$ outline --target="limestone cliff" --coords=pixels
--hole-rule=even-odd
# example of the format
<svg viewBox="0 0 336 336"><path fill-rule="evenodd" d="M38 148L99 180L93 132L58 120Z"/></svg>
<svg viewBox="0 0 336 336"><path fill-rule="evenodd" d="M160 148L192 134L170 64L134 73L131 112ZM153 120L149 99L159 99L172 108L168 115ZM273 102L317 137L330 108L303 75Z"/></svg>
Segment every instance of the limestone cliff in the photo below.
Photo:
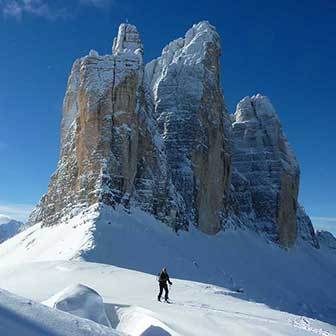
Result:
<svg viewBox="0 0 336 336"><path fill-rule="evenodd" d="M177 231L181 229L187 230L192 225L207 234L215 234L227 228L247 227L267 236L271 240L285 247L291 247L299 238L319 247L310 219L298 204L299 180L300 171L298 162L283 132L278 116L269 100L261 95L245 98L239 103L235 114L230 117L227 112L220 83L220 63L221 47L219 34L208 22L203 21L190 28L184 37L173 41L164 48L160 57L145 65L143 61L144 50L137 27L129 24L121 24L110 55L100 56L94 49L86 56L75 61L70 75L64 100L61 130L61 151L57 169L50 182L48 190L32 213L29 220L30 225L40 222L42 226L56 225L85 210L92 205L122 206L125 211L131 212L136 206L150 213Z"/></svg>
<svg viewBox="0 0 336 336"><path fill-rule="evenodd" d="M270 237L285 246L290 246L295 242L297 235L297 217L299 182L300 171L298 162L282 130L278 116L269 100L259 94L251 97L246 97L240 101L233 117L232 135L234 144L233 157L233 165L234 169L233 182L236 196L242 206L241 211L247 214L252 223L260 230L267 233Z"/></svg>
<svg viewBox="0 0 336 336"><path fill-rule="evenodd" d="M48 191L30 217L31 224L42 220L45 226L56 224L58 220L67 218L93 204L102 203L113 206L120 203L129 209L133 204L151 212L160 219L175 227L183 226L183 202L176 193L167 171L166 158L154 121L148 112L143 83L144 66L143 61L143 47L136 27L128 24L124 24L119 27L118 35L113 44L112 55L100 56L94 51L75 62L70 76L64 101L61 142L61 154L56 173L52 177Z"/></svg>
<svg viewBox="0 0 336 336"><path fill-rule="evenodd" d="M228 193L231 172L230 151L227 138L229 131L227 111L224 102L220 84L220 66L219 61L221 53L220 38L214 27L207 22L201 22L193 26L186 34L184 38L180 38L170 43L163 50L161 57L153 61L146 66L146 81L151 92L154 108L154 114L158 122L158 126L166 148L169 169L172 174L173 183L185 201L188 222L193 223L205 233L214 234L222 228L225 215L224 195Z"/></svg>

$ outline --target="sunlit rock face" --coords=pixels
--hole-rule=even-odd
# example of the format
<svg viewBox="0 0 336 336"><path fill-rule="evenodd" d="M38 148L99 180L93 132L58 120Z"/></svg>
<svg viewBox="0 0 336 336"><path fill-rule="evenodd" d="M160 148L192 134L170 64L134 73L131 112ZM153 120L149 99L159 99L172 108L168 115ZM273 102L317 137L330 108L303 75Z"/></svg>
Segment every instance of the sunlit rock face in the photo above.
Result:
<svg viewBox="0 0 336 336"><path fill-rule="evenodd" d="M134 205L151 212L160 219L177 228L184 225L183 213L183 202L176 192L168 174L164 149L154 120L149 113L145 95L143 78L144 71L142 43L136 27L128 24L121 24L118 35L113 44L112 55L100 56L94 51L74 63L68 82L64 103L61 136L61 154L56 172L52 177L48 191L30 217L30 223L42 221L47 226L55 224L61 219L66 218L91 205L102 203L113 206L121 204L128 208Z"/></svg>
<svg viewBox="0 0 336 336"><path fill-rule="evenodd" d="M231 171L230 150L227 139L229 131L228 118L220 85L220 66L219 61L221 53L220 38L214 27L207 22L201 22L193 26L186 34L184 38L180 38L170 43L163 49L161 57L153 61L146 66L146 78L154 105L154 112L166 149L168 164L171 172L174 185L185 201L188 221L194 224L205 233L214 234L222 228L225 215L224 195L228 192Z"/></svg>
<svg viewBox="0 0 336 336"><path fill-rule="evenodd" d="M247 212L252 220L259 229L268 233L273 239L278 240L283 246L291 246L295 241L297 234L297 199L299 187L299 178L300 172L298 162L282 131L281 124L273 107L267 97L259 95L247 97L240 101L235 112L232 133L234 146L233 157L233 166L235 170L233 178L233 184L243 212Z"/></svg>
<svg viewBox="0 0 336 336"><path fill-rule="evenodd" d="M285 247L291 247L299 239L319 247L310 219L298 203L299 179L299 165L282 129L278 116L269 100L260 94L240 100L234 115L228 116L220 83L220 63L221 49L220 38L214 27L204 20L188 30L184 37L173 41L164 48L160 57L144 66L143 57L144 50L137 27L129 24L121 24L110 55L100 56L97 51L91 50L88 55L75 61L70 75L64 100L61 130L61 150L57 170L51 178L48 190L30 216L28 226L40 222L42 226L51 226L62 222L94 205L99 209L101 205L120 206L129 213L137 207L150 213L177 231L181 229L186 230L193 226L207 234L213 235L224 229L248 227Z"/></svg>

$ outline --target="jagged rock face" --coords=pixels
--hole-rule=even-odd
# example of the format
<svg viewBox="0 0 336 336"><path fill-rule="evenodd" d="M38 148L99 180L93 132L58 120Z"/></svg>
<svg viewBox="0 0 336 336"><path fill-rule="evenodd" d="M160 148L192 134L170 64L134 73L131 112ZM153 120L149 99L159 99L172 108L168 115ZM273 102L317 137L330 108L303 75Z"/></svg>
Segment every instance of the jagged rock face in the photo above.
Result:
<svg viewBox="0 0 336 336"><path fill-rule="evenodd" d="M309 217L306 213L303 207L299 205L297 209L297 237L301 238L303 241L307 241L308 242L316 248L319 248L319 241L318 236L316 236L313 225Z"/></svg>
<svg viewBox="0 0 336 336"><path fill-rule="evenodd" d="M336 239L333 234L327 231L317 231L317 238L321 246L327 248L336 253Z"/></svg>
<svg viewBox="0 0 336 336"><path fill-rule="evenodd" d="M57 170L51 180L48 191L30 217L30 222L34 223L42 220L44 225L52 225L65 216L69 216L83 208L100 202L112 206L121 203L127 208L133 204L153 213L160 219L175 227L183 226L183 203L175 191L167 171L166 158L154 121L148 113L143 83L144 67L142 57L143 48L137 30L133 25L120 25L118 36L114 41L112 55L100 56L93 51L87 56L76 61L72 69L65 98L62 125L61 154Z"/></svg>
<svg viewBox="0 0 336 336"><path fill-rule="evenodd" d="M266 97L259 95L247 97L240 101L233 118L232 134L234 146L233 155L233 163L234 171L232 180L239 203L242 207L241 211L247 214L251 221L257 225L259 229L268 233L273 239L279 241L282 246L291 246L295 241L297 234L297 199L299 187L299 176L300 172L298 163L282 131L280 122L274 108Z"/></svg>
<svg viewBox="0 0 336 336"><path fill-rule="evenodd" d="M227 139L229 126L219 79L220 70L219 61L221 51L219 35L209 23L201 22L190 29L185 36L172 42L163 49L162 56L148 64L146 68L146 79L153 102L155 116L165 144L169 168L172 174L174 184L186 203L187 219L189 223L193 223L205 233L213 234L218 232L222 227L225 210L224 196L228 191L230 183L230 150Z"/></svg>
<svg viewBox="0 0 336 336"><path fill-rule="evenodd" d="M245 98L238 104L236 112L230 120L225 106L220 84L220 38L214 27L207 22L200 22L189 30L184 37L167 44L159 58L143 66L143 46L136 27L128 24L122 24L113 43L111 55L101 56L94 50L74 63L69 79L64 101L61 131L61 152L57 169L50 182L48 191L30 216L29 225L42 221L42 226L51 226L63 221L92 205L124 206L126 211L132 211L132 207L138 207L150 213L176 230L194 225L206 234L214 234L223 229L246 225L265 234L271 239L286 247L293 245L297 237L310 242L315 248L319 246L310 220L297 201L299 186L299 165L282 131L280 122L273 107L267 98L260 95Z"/></svg>
<svg viewBox="0 0 336 336"><path fill-rule="evenodd" d="M23 229L24 225L23 223L12 219L6 216L0 214L0 244L10 238L14 236L20 232Z"/></svg>

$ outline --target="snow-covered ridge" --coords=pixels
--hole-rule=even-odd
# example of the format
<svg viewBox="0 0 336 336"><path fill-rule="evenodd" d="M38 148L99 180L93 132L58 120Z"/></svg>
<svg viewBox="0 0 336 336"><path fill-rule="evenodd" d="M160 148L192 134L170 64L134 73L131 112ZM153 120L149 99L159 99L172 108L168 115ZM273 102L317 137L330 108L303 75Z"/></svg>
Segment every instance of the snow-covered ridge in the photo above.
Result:
<svg viewBox="0 0 336 336"><path fill-rule="evenodd" d="M73 218L69 222L55 226L42 228L37 224L20 233L0 246L0 285L11 291L20 289L20 285L16 285L25 278L25 263L34 262L46 262L50 260L83 260L102 263L155 274L165 265L173 277L219 285L234 291L243 287L245 300L263 303L276 309L323 320L328 322L335 323L336 290L335 283L336 258L334 252L327 248L319 250L301 241L289 251L270 243L262 236L249 230L228 230L213 236L208 236L195 229L175 235L167 226L161 223L148 213L138 210L130 214L121 209L114 210L108 206L96 213L94 208ZM81 283L97 290L81 278L66 284L60 283L54 288L55 292L41 299L46 300L52 295L74 283ZM20 270L20 276L7 278L2 273L1 269L8 269L8 277L13 264ZM52 268L48 268L49 276L54 279ZM16 294L27 295L24 293L15 291ZM112 286L108 281L107 286Z"/></svg>
<svg viewBox="0 0 336 336"><path fill-rule="evenodd" d="M166 67L171 64L179 65L177 64L183 64L187 66L192 66L202 62L206 59L208 50L208 44L213 43L220 54L221 50L220 42L220 38L214 26L210 25L208 21L202 21L191 28L187 31L184 38L179 38L171 42L163 48L161 57L158 58L150 62L146 65L146 80L154 89L154 99L158 100L158 88L159 76L166 75L160 73L160 69ZM188 83L188 85L193 85L193 83Z"/></svg>
<svg viewBox="0 0 336 336"><path fill-rule="evenodd" d="M11 220L13 220L9 217L4 215L0 215L0 225L3 224L7 223Z"/></svg>
<svg viewBox="0 0 336 336"><path fill-rule="evenodd" d="M335 252L336 254L336 239L333 235L333 234L327 231L323 231L317 231L317 238L321 246L322 247Z"/></svg>

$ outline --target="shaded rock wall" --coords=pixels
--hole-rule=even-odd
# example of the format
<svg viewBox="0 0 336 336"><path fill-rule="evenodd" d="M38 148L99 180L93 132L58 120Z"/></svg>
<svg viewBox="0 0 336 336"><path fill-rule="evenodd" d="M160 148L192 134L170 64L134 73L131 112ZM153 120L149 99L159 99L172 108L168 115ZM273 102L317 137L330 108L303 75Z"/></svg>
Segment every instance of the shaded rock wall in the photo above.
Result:
<svg viewBox="0 0 336 336"><path fill-rule="evenodd" d="M230 150L227 139L229 131L228 118L220 85L220 68L219 59L221 54L220 39L218 34L208 22L201 22L193 26L186 34L184 38L180 38L170 43L163 50L161 57L153 61L146 66L146 79L151 93L154 106L154 114L157 119L159 129L165 144L169 168L172 174L173 183L185 201L187 214L187 221L199 227L203 232L211 234L217 233L222 227L222 223L225 212L224 196L228 191L230 183L231 164L230 159Z"/></svg>
<svg viewBox="0 0 336 336"><path fill-rule="evenodd" d="M240 101L233 118L232 134L234 147L233 152L233 165L235 169L233 183L242 212L246 212L254 225L260 230L265 232L271 237L285 246L291 246L295 241L297 234L297 225L296 221L297 201L299 186L299 165L282 131L281 125L277 115L269 100L265 96L258 95L247 97Z"/></svg>

